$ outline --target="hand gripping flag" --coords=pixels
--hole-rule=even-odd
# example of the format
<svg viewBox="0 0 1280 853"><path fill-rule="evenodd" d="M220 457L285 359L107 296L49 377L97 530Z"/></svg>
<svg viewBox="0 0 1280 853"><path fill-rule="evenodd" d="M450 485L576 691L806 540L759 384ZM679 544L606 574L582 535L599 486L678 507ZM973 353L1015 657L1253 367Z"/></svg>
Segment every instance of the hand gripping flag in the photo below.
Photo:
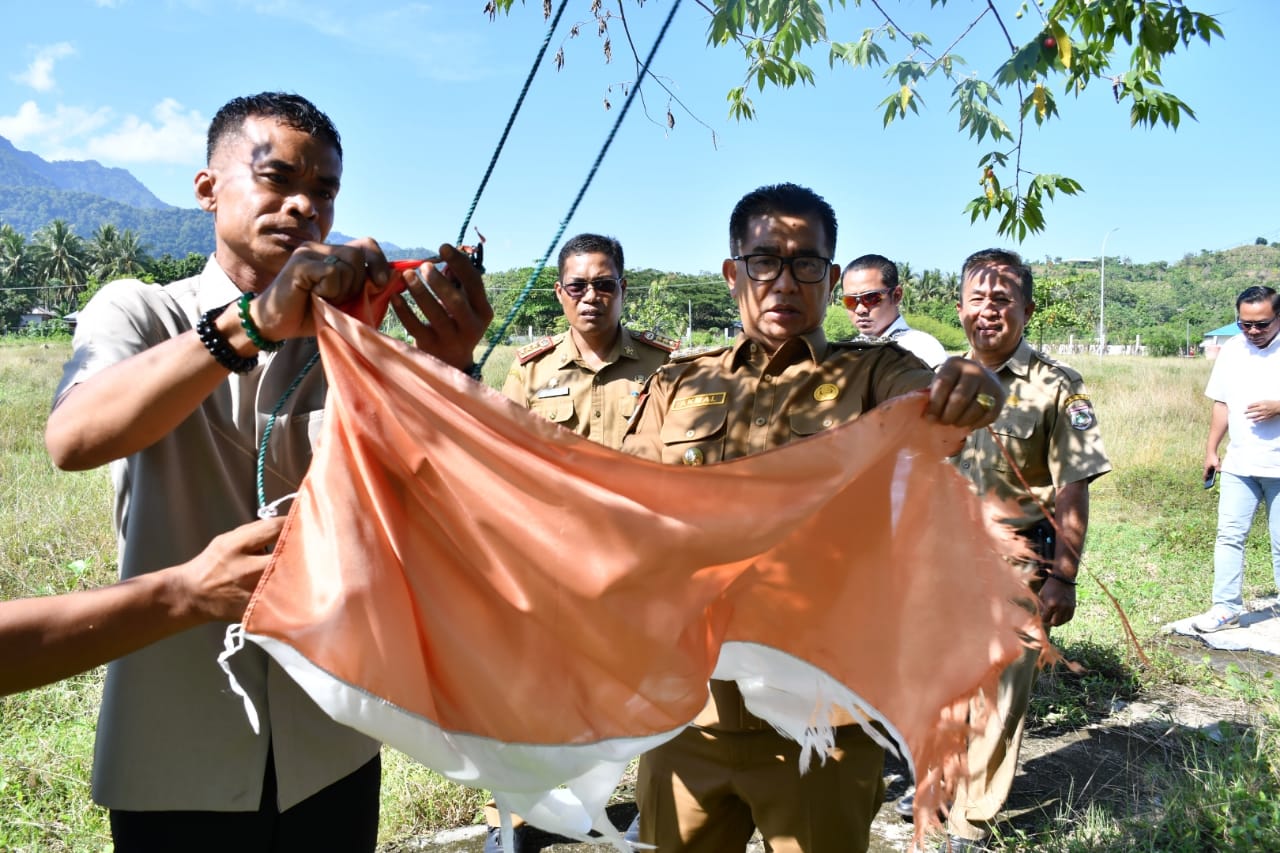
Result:
<svg viewBox="0 0 1280 853"><path fill-rule="evenodd" d="M1024 580L1000 555L968 485L941 457L958 433L923 420L923 395L901 397L849 424L763 454L707 467L664 466L617 453L545 421L445 365L316 300L318 337L330 388L321 440L274 555L243 619L244 637L266 649L333 718L395 747L455 781L493 791L501 807L549 830L582 839L594 828L624 850L603 809L628 760L676 735L704 707L710 677L737 680L751 711L806 746L807 756L824 759L834 711L883 726L914 768L920 833L963 774L965 738L985 721L969 718L969 699L994 695L1000 670L1041 638Z"/></svg>

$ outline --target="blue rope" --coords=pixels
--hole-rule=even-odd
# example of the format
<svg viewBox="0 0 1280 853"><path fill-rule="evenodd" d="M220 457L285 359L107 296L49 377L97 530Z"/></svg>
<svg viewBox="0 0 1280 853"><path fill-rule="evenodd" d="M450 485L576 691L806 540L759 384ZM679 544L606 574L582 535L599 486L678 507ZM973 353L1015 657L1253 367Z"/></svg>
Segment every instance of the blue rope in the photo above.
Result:
<svg viewBox="0 0 1280 853"><path fill-rule="evenodd" d="M620 111L585 180L573 201L568 212L562 220L546 252L536 266L497 332L491 335L489 345L476 364L475 375L479 375L481 368L500 341L504 340L507 332L532 290L533 286L544 269L595 176L646 76L650 65L666 34L681 0L675 0L662 27L643 64L636 83L628 94Z"/></svg>
<svg viewBox="0 0 1280 853"><path fill-rule="evenodd" d="M471 204L465 216L456 245L462 245L465 239L468 226L495 167L516 118L560 20L568 0L561 0L561 4L556 12L539 51L529 72L513 109Z"/></svg>

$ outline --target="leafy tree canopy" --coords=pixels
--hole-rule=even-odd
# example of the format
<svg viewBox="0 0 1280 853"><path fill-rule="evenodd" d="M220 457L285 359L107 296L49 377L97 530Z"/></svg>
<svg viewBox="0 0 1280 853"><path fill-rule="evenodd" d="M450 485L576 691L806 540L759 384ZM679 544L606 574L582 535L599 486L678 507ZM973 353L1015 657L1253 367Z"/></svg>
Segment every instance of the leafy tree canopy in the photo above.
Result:
<svg viewBox="0 0 1280 853"><path fill-rule="evenodd" d="M728 91L729 115L740 120L758 117L748 91L815 83L810 57L825 50L828 65L881 70L889 91L880 105L885 126L919 112L929 83L946 88L961 131L977 145L980 193L964 207L971 219L997 217L999 234L1019 241L1045 228L1044 201L1082 191L1080 182L1063 174L1035 172L1022 166L1028 121L1038 126L1060 119L1060 98L1079 98L1091 85L1107 87L1117 103L1128 103L1131 125L1178 127L1184 118L1196 118L1192 107L1164 88L1161 75L1164 61L1199 40L1207 44L1223 33L1215 16L1190 10L1183 0L992 0L972 6L972 18L939 39L900 26L890 5L874 0L694 0L707 17L707 40L713 46L740 49L745 66L743 80ZM612 58L611 23L620 22L625 32L629 2L578 1L588 3L606 59ZM994 28L1008 51L967 61L959 52L983 28ZM829 28L826 12L853 6L861 13ZM489 0L483 11L491 17L510 11L514 0ZM659 76L651 77L675 102L679 102ZM544 17L551 16L552 2L543 0ZM946 6L946 0L931 0L930 9ZM667 124L674 127L674 116L668 106ZM563 65L563 47L555 62Z"/></svg>

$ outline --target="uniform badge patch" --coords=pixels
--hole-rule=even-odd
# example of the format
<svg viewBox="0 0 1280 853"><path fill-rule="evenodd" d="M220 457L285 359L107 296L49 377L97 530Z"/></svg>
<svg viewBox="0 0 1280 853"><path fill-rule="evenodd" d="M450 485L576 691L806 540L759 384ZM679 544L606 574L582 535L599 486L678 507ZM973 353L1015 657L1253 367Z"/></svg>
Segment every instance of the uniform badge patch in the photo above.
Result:
<svg viewBox="0 0 1280 853"><path fill-rule="evenodd" d="M817 401L826 401L836 399L839 395L839 390L836 385L829 383L825 383L818 386L813 393L813 398Z"/></svg>
<svg viewBox="0 0 1280 853"><path fill-rule="evenodd" d="M1066 400L1066 411L1072 428L1080 431L1088 429L1096 423L1096 417L1089 398L1085 395L1074 395Z"/></svg>

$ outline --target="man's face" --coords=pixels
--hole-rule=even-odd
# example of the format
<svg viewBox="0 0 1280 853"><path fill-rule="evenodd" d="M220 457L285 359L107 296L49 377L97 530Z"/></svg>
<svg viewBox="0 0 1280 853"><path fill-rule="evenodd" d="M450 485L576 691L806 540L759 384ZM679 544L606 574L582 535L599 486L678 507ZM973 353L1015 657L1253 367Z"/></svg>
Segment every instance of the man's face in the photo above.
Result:
<svg viewBox="0 0 1280 853"><path fill-rule="evenodd" d="M619 326L623 305L626 283L610 257L603 253L574 254L566 258L560 280L555 283L555 291L570 327L584 338L593 339L612 336ZM587 286L588 281L599 285Z"/></svg>
<svg viewBox="0 0 1280 853"><path fill-rule="evenodd" d="M262 288L279 272L295 249L305 241L323 242L333 224L335 199L341 180L342 162L337 150L331 145L268 117L249 117L238 132L222 137L209 165L195 176L196 197L202 208L214 214L217 260L233 280L242 281L241 272L248 272L256 287Z"/></svg>
<svg viewBox="0 0 1280 853"><path fill-rule="evenodd" d="M885 288L880 270L867 268L846 271L841 282L846 310L851 321L861 334L879 337L898 318L902 292L901 286ZM878 303L869 308L871 302ZM858 297L855 302L851 297ZM854 307L849 308L851 301Z"/></svg>
<svg viewBox="0 0 1280 853"><path fill-rule="evenodd" d="M1022 338L1024 329L1034 310L1034 305L1027 302L1015 271L1010 266L992 264L971 269L964 280L958 310L959 318L972 350L978 361L989 367L1001 365L1013 354Z"/></svg>
<svg viewBox="0 0 1280 853"><path fill-rule="evenodd" d="M1273 310L1270 299L1254 303L1242 303L1238 309L1238 320L1242 325L1242 332L1247 340L1256 347L1260 349L1266 348L1280 331L1280 322L1277 322L1277 313ZM1257 326L1258 322L1266 325Z"/></svg>
<svg viewBox="0 0 1280 853"><path fill-rule="evenodd" d="M788 339L810 332L821 325L827 305L839 277L839 266L832 265L824 279L815 283L797 282L790 264L784 265L777 278L771 281L753 281L747 273L746 262L725 259L722 272L735 299L746 336L773 352ZM820 221L793 215L767 215L752 217L738 251L739 256L766 254L784 257L809 257L830 259L833 249Z"/></svg>

